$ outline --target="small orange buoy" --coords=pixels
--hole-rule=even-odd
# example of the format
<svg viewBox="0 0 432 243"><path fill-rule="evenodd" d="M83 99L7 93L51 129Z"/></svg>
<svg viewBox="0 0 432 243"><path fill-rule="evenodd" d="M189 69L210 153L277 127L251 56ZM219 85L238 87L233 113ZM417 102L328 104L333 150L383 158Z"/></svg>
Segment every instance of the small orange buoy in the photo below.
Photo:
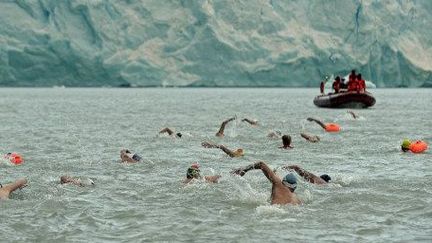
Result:
<svg viewBox="0 0 432 243"><path fill-rule="evenodd" d="M326 124L325 125L325 130L328 132L339 132L340 130L340 126L338 124L334 123L328 123Z"/></svg>
<svg viewBox="0 0 432 243"><path fill-rule="evenodd" d="M21 155L16 153L9 153L4 156L4 157L9 160L12 164L17 165L18 165L22 164L24 160L23 159Z"/></svg>
<svg viewBox="0 0 432 243"><path fill-rule="evenodd" d="M416 141L410 144L409 148L411 152L416 153L421 153L425 151L426 151L428 146L426 142L419 140L417 141Z"/></svg>

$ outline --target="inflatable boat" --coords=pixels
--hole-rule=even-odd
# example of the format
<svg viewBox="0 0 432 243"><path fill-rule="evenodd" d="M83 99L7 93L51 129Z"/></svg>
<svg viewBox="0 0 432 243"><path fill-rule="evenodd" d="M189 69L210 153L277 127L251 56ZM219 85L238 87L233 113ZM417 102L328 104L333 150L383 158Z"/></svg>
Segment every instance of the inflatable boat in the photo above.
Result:
<svg viewBox="0 0 432 243"><path fill-rule="evenodd" d="M315 105L319 107L332 108L365 108L370 107L374 105L376 101L372 94L368 92L347 91L343 92L344 91L337 93L332 93L325 95L320 95L315 97L313 101Z"/></svg>

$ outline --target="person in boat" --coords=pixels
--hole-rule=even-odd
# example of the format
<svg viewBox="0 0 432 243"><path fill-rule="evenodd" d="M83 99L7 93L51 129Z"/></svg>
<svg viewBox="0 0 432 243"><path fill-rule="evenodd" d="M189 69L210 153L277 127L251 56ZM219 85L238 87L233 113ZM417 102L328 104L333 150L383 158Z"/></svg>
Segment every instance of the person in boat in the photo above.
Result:
<svg viewBox="0 0 432 243"><path fill-rule="evenodd" d="M221 126L219 130L216 134L217 137L224 137L224 131L227 124L232 121L236 119L236 117L232 117L232 118L226 120L222 122Z"/></svg>
<svg viewBox="0 0 432 243"><path fill-rule="evenodd" d="M308 141L314 143L316 143L320 141L320 138L318 136L314 135L309 135L305 133L301 133L300 135Z"/></svg>
<svg viewBox="0 0 432 243"><path fill-rule="evenodd" d="M283 166L282 169L289 170L291 170L290 169L295 171L302 177L307 181L313 184L318 184L320 185L329 183L329 182L331 179L330 175L324 174L320 176L319 177L307 171L296 165L291 165L289 166Z"/></svg>
<svg viewBox="0 0 432 243"><path fill-rule="evenodd" d="M293 173L289 173L281 180L278 175L272 170L270 168L266 163L262 162L258 162L248 166L236 169L231 172L231 173L239 175L244 176L248 171L258 169L262 171L263 173L272 184L271 197L271 204L300 204L301 202L297 197L294 192L297 186L297 181L296 177Z"/></svg>
<svg viewBox="0 0 432 243"><path fill-rule="evenodd" d="M361 92L365 92L366 90L366 84L364 79L362 79L362 75L360 73L357 75L358 89Z"/></svg>
<svg viewBox="0 0 432 243"><path fill-rule="evenodd" d="M357 76L355 70L352 70L350 75L349 76L348 87L348 91L357 91L358 89L358 83Z"/></svg>
<svg viewBox="0 0 432 243"><path fill-rule="evenodd" d="M341 78L340 89L347 89L347 84L345 84L345 79L343 78Z"/></svg>
<svg viewBox="0 0 432 243"><path fill-rule="evenodd" d="M294 147L292 146L291 143L292 140L290 135L283 135L282 137L282 141L283 145L278 148L289 149Z"/></svg>
<svg viewBox="0 0 432 243"><path fill-rule="evenodd" d="M183 135L179 132L178 132L174 134L174 131L171 129L167 127L163 129L158 133L161 134L166 133L170 136L176 137L177 138L181 138L182 136Z"/></svg>
<svg viewBox="0 0 432 243"><path fill-rule="evenodd" d="M220 175L210 176L206 176L202 177L200 174L200 167L199 163L193 163L187 170L186 175L186 179L182 182L186 184L196 179L198 180L204 178L205 181L207 182L214 183L218 183L219 178L221 177Z"/></svg>
<svg viewBox="0 0 432 243"><path fill-rule="evenodd" d="M129 163L136 163L142 160L142 158L137 154L132 154L128 149L124 149L120 151L120 157L122 161L122 162Z"/></svg>
<svg viewBox="0 0 432 243"><path fill-rule="evenodd" d="M13 183L5 184L4 185L0 183L0 198L1 200L8 199L11 193L16 190L19 189L21 189L27 186L27 181L25 178L21 178L14 182Z"/></svg>
<svg viewBox="0 0 432 243"><path fill-rule="evenodd" d="M206 148L218 148L222 150L224 152L229 156L232 158L236 157L240 157L244 155L244 153L243 149L240 148L234 151L229 149L226 146L222 145L218 145L210 142L206 142L206 140L204 143L203 141L201 145Z"/></svg>
<svg viewBox="0 0 432 243"><path fill-rule="evenodd" d="M258 121L257 120L253 120L246 118L245 118L241 120L243 121L241 122L246 122L253 126L257 126L258 125Z"/></svg>
<svg viewBox="0 0 432 243"><path fill-rule="evenodd" d="M276 130L277 131L270 131L267 135L268 138L273 139L279 139L281 137L282 133L280 131Z"/></svg>
<svg viewBox="0 0 432 243"><path fill-rule="evenodd" d="M335 132L340 130L340 128L338 124L332 123L328 123L326 124L319 120L314 118L310 118L310 117L306 119L311 122L313 122L312 121L316 123L322 127L322 128L328 132Z"/></svg>
<svg viewBox="0 0 432 243"><path fill-rule="evenodd" d="M333 89L334 89L335 93L339 93L341 82L341 80L339 76L338 75L335 79L335 80L332 85Z"/></svg>
<svg viewBox="0 0 432 243"><path fill-rule="evenodd" d="M70 184L79 186L84 187L85 185L80 178L76 178L66 175L60 177L60 183L63 184ZM94 182L91 180L89 180L91 185L94 185Z"/></svg>

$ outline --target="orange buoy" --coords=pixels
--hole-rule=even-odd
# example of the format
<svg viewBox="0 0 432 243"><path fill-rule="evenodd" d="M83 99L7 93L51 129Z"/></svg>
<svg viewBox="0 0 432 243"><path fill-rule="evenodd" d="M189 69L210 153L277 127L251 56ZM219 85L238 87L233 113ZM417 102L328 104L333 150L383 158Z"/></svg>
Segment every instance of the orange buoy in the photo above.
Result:
<svg viewBox="0 0 432 243"><path fill-rule="evenodd" d="M4 157L9 160L12 164L17 165L18 165L22 164L24 160L23 159L21 155L17 153L9 153L4 156Z"/></svg>
<svg viewBox="0 0 432 243"><path fill-rule="evenodd" d="M419 140L417 141L416 141L410 144L409 148L411 152L416 153L421 153L428 149L427 148L428 146L426 142Z"/></svg>
<svg viewBox="0 0 432 243"><path fill-rule="evenodd" d="M328 132L339 132L340 130L340 126L338 124L334 123L328 123L326 124L325 125L325 130Z"/></svg>

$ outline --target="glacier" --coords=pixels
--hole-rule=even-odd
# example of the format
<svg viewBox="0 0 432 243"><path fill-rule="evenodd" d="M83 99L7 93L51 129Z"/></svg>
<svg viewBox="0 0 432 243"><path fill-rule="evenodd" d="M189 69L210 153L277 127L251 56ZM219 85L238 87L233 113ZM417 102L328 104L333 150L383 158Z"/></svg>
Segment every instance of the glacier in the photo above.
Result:
<svg viewBox="0 0 432 243"><path fill-rule="evenodd" d="M432 1L426 0L194 0L0 0L0 86L30 86L139 87L154 86L171 87L247 87L251 86L278 87L317 87L323 77L331 74L343 75L356 68L367 79L372 81L379 87L432 87L432 7Z"/></svg>

